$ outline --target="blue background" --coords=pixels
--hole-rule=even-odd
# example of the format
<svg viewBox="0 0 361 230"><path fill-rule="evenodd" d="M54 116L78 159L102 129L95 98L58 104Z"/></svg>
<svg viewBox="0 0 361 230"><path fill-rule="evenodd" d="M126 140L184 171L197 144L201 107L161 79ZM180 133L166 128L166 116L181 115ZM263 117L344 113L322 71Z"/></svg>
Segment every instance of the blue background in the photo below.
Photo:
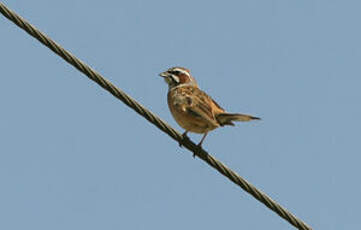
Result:
<svg viewBox="0 0 361 230"><path fill-rule="evenodd" d="M123 1L89 1L9 0L3 2L49 36L181 132L183 132L170 115L166 102L167 86L157 74L177 64L189 68L201 87L230 112L249 113L263 118L261 122L240 123L235 127L222 128L210 133L204 143L205 149L315 229L360 229L361 184L360 180L361 94L360 1L311 0L307 1L270 0L256 1L147 1L143 0ZM191 153L178 147L178 144L10 22L1 15L0 24L0 54L1 72L0 97L0 229L283 229L294 229L291 225L200 160L192 158ZM191 134L191 138L197 143L201 135Z"/></svg>

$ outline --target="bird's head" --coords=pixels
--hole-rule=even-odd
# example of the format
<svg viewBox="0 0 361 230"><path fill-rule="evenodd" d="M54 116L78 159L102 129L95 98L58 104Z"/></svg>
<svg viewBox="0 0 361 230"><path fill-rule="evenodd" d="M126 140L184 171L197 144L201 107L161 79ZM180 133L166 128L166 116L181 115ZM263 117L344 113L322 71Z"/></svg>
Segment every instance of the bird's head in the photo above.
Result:
<svg viewBox="0 0 361 230"><path fill-rule="evenodd" d="M197 87L197 83L193 77L191 75L189 70L185 68L181 67L173 67L171 68L170 68L166 71L159 74L159 76L163 77L165 81L168 85L169 86L169 90L180 85L192 85Z"/></svg>

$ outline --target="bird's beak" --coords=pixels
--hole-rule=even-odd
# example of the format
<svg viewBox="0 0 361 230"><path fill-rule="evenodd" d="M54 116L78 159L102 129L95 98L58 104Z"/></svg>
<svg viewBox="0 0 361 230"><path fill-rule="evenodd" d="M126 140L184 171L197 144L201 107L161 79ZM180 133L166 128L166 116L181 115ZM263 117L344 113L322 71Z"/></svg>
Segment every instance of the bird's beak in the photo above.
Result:
<svg viewBox="0 0 361 230"><path fill-rule="evenodd" d="M168 73L167 72L163 72L158 75L164 78L168 76Z"/></svg>

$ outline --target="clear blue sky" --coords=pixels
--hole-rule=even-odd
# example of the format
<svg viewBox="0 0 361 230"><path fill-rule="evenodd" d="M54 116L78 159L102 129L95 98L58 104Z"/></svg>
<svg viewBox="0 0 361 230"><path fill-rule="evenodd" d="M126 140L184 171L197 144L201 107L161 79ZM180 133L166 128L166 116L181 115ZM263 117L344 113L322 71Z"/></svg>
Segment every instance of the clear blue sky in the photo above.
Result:
<svg viewBox="0 0 361 230"><path fill-rule="evenodd" d="M183 131L171 117L166 101L167 86L157 74L172 66L179 65L189 68L201 87L229 111L248 113L264 118L261 122L243 123L214 131L205 139L204 148L315 229L360 229L361 184L360 180L361 100L361 62L360 1L291 1L287 0L239 1L147 1L143 0L123 1L88 1L8 0L3 2L37 27L181 132ZM178 147L178 144L3 17L0 18L0 57L1 73L0 96L0 229L33 229L39 230L90 229L294 229L291 225L200 160L192 158L192 153ZM191 139L198 142L201 136L191 133Z"/></svg>

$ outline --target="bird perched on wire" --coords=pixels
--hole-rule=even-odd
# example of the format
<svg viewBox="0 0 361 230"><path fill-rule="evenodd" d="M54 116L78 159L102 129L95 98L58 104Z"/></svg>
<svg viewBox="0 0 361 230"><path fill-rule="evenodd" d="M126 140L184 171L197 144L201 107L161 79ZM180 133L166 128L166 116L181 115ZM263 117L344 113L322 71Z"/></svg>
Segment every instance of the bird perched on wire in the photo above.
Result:
<svg viewBox="0 0 361 230"><path fill-rule="evenodd" d="M198 146L200 148L209 131L227 125L234 126L234 121L243 121L260 120L260 118L249 115L237 113L228 113L209 96L199 88L195 79L191 75L188 69L181 67L173 67L159 74L165 81L169 87L167 99L170 111L176 121L185 131L183 134L183 139L188 138L186 133L191 132L204 134Z"/></svg>

